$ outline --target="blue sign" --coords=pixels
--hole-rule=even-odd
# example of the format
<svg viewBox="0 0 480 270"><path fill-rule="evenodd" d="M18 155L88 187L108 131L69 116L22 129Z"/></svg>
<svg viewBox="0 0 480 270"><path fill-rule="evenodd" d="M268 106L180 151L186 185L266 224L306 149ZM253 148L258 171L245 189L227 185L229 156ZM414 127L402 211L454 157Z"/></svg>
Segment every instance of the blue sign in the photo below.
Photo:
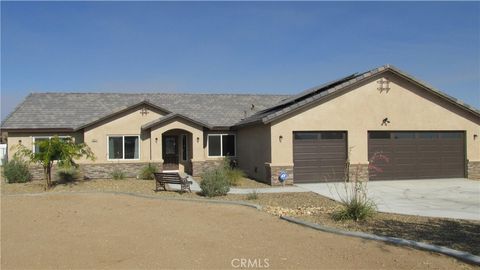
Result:
<svg viewBox="0 0 480 270"><path fill-rule="evenodd" d="M288 177L288 175L285 171L281 171L279 174L279 178L280 182L284 182Z"/></svg>

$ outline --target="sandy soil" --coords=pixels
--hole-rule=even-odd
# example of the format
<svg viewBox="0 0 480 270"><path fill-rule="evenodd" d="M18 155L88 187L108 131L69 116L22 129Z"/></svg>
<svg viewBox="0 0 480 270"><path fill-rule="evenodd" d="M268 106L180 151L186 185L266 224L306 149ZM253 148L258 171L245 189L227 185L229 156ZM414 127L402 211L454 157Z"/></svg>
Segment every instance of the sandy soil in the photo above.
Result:
<svg viewBox="0 0 480 270"><path fill-rule="evenodd" d="M124 195L94 194L50 194L40 196L2 196L1 217L1 269L68 269L146 269L173 268L232 269L241 261L233 259L261 260L264 269L267 261L270 269L286 268L305 269L467 269L471 267L446 256L400 247L320 232L289 223L257 210L239 206L147 199Z"/></svg>
<svg viewBox="0 0 480 270"><path fill-rule="evenodd" d="M331 213L340 206L335 201L311 192L299 193L258 194L257 199L249 200L247 195L231 195L212 198L211 199L244 201L261 205L266 212L275 215L288 215L327 226L350 230L361 231L381 235L390 236L430 243L472 253L480 256L480 221L473 221L433 218L417 216L402 215L387 213L379 213L372 218L362 222L344 221L340 222L332 220ZM206 198L195 193L161 192L155 193L153 180L136 180L132 179L118 180L101 179L103 180L80 181L57 185L48 192L108 192L112 191L144 194L153 196L166 197L205 199ZM10 184L0 183L1 194L12 194L37 193L44 192L43 182L35 181L27 183Z"/></svg>

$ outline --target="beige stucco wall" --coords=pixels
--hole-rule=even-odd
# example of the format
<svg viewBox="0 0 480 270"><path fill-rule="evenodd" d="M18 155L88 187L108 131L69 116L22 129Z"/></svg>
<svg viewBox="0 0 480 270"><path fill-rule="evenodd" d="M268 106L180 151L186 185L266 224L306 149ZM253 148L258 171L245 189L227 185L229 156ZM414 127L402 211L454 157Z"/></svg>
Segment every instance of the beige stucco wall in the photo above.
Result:
<svg viewBox="0 0 480 270"><path fill-rule="evenodd" d="M95 161L81 159L77 162L81 164L98 163L124 163L147 162L163 162L162 155L162 135L166 133L178 135L187 134L189 157L188 161L179 161L182 170L191 168L191 161L203 161L207 159L206 144L205 140L207 132L205 135L202 127L181 118L176 118L153 127L149 130L141 131L141 126L165 115L165 113L154 108L148 108L149 113L143 116L140 112L143 107L139 106L138 108L133 108L87 127L81 131L73 133L29 133L9 132L8 143L8 157L11 158L15 152L14 147L21 141L23 145L29 148L33 148L33 137L38 136L73 136L76 142L85 142L91 149L95 155L96 159ZM139 160L108 160L108 136L114 136L117 135L121 136L136 135L140 135L140 156ZM179 155L181 159L182 155L182 147L181 136L179 136Z"/></svg>
<svg viewBox="0 0 480 270"><path fill-rule="evenodd" d="M166 114L165 113L153 108L145 107L149 113L145 115L140 114L143 106L139 106L139 107L131 109L88 127L84 129L84 140L90 147L95 154L97 159L95 162L100 163L109 163L134 162L131 160L116 160L114 161L108 160L107 143L108 145L108 136L119 135L140 135L140 161L146 161L150 160L150 136L148 132L141 132L141 126L156 119ZM92 161L86 161L87 163Z"/></svg>
<svg viewBox="0 0 480 270"><path fill-rule="evenodd" d="M467 157L470 161L480 161L480 138L474 139L474 134L480 135L480 119L439 98L427 93L419 87L400 79L395 75L390 73L382 75L390 81L390 92L381 92L377 90L379 77L373 78L359 87L328 101L321 102L271 123L272 165L293 165L293 131L309 130L314 131L348 131L348 144L351 149L350 163L368 163L368 143L367 130L429 130L433 131L448 130L466 131ZM391 123L386 126L381 126L382 120L387 117ZM280 135L284 137L281 143L278 139Z"/></svg>
<svg viewBox="0 0 480 270"><path fill-rule="evenodd" d="M271 151L270 147L271 143L270 138L270 125L259 125L257 126L247 127L237 130L237 155L239 168L241 169L251 177L262 181L266 179L266 174L265 163L269 163L271 159Z"/></svg>
<svg viewBox="0 0 480 270"><path fill-rule="evenodd" d="M33 143L34 137L46 137L58 135L59 136L69 136L73 138L75 142L81 143L84 142L83 132L68 133L62 132L64 133L51 133L41 132L35 133L13 132L8 132L8 148L7 159L11 159L15 153L19 143L20 143L28 148L33 150Z"/></svg>

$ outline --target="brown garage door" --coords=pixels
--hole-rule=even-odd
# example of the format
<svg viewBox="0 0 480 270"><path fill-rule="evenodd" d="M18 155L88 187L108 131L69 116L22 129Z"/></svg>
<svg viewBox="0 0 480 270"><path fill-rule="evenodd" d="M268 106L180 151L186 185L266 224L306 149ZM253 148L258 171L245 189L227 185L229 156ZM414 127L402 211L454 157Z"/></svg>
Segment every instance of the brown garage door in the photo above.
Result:
<svg viewBox="0 0 480 270"><path fill-rule="evenodd" d="M373 165L381 170L370 169L370 180L377 180L425 179L430 178L452 178L465 176L465 136L464 132L453 131L439 132L385 132L373 131L369 133L368 153L370 158L377 153L382 153L389 160L377 160Z"/></svg>
<svg viewBox="0 0 480 270"><path fill-rule="evenodd" d="M294 179L295 183L310 183L332 181L342 181L344 177L344 172L347 156L346 132L333 132L294 132L293 152L294 166Z"/></svg>

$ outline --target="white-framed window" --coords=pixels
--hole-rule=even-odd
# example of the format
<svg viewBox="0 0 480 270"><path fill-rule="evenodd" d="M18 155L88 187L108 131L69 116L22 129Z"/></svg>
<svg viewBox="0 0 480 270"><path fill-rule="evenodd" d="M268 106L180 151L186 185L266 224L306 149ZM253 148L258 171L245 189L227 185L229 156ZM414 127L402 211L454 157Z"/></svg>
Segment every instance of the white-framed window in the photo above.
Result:
<svg viewBox="0 0 480 270"><path fill-rule="evenodd" d="M50 139L55 136L33 136L32 139L32 149L33 153L37 153L41 152L41 150L40 146L35 143L37 143L41 141L50 140ZM58 136L58 138L69 138L69 136Z"/></svg>
<svg viewBox="0 0 480 270"><path fill-rule="evenodd" d="M185 134L183 134L182 137L182 159L183 161L187 161L188 159L188 136Z"/></svg>
<svg viewBox="0 0 480 270"><path fill-rule="evenodd" d="M227 156L234 157L236 154L236 136L233 134L208 134L207 137L207 141L208 157L220 157Z"/></svg>
<svg viewBox="0 0 480 270"><path fill-rule="evenodd" d="M108 160L139 160L140 152L140 135L108 135L107 138L107 150Z"/></svg>

